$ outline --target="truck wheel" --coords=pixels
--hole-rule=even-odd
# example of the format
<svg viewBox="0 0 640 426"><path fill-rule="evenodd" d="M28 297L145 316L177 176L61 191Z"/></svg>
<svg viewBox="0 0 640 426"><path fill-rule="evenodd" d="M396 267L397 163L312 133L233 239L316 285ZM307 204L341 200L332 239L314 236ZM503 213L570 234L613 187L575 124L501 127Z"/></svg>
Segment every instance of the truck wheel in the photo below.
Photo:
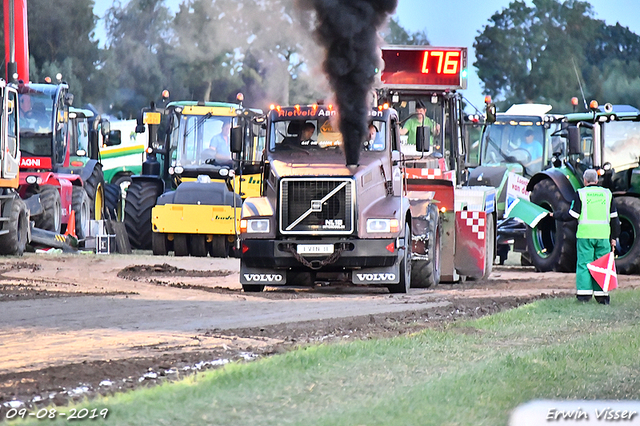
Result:
<svg viewBox="0 0 640 426"><path fill-rule="evenodd" d="M101 220L105 202L104 187L104 177L101 164L97 163L88 179L84 183L84 187L89 198L90 202L90 219Z"/></svg>
<svg viewBox="0 0 640 426"><path fill-rule="evenodd" d="M495 222L493 219L493 213L486 216L486 220L485 243L485 253L486 257L485 266L485 272L481 279L487 279L492 272L493 265L495 260Z"/></svg>
<svg viewBox="0 0 640 426"><path fill-rule="evenodd" d="M619 274L632 274L640 271L640 242L638 238L640 235L640 199L629 197L620 197L615 199L621 225L621 233L617 240L615 252L616 256L616 269Z"/></svg>
<svg viewBox="0 0 640 426"><path fill-rule="evenodd" d="M162 233L154 232L152 234L152 246L153 254L156 255L166 256L168 253L168 243L166 234Z"/></svg>
<svg viewBox="0 0 640 426"><path fill-rule="evenodd" d="M61 231L61 200L60 193L57 187L48 185L42 187L39 195L41 204L43 208L43 213L35 217L35 227L45 230L60 233Z"/></svg>
<svg viewBox="0 0 640 426"><path fill-rule="evenodd" d="M91 217L90 208L91 203L85 189L80 186L73 186L72 191L72 208L75 212L75 218L76 234L79 240L88 237Z"/></svg>
<svg viewBox="0 0 640 426"><path fill-rule="evenodd" d="M180 257L189 256L189 250L188 243L187 234L174 234L174 255Z"/></svg>
<svg viewBox="0 0 640 426"><path fill-rule="evenodd" d="M429 209L428 233L429 237L427 244L427 252L428 260L412 260L411 273L411 286L414 288L429 288L437 286L440 282L441 268L440 260L441 250L441 229L439 215L436 207Z"/></svg>
<svg viewBox="0 0 640 426"><path fill-rule="evenodd" d="M412 264L411 259L412 244L408 243L408 239L411 239L411 231L408 223L405 223L405 249L398 249L399 261L399 271L400 275L398 284L390 285L387 286L390 293L408 293L411 286L411 281L412 273L411 268Z"/></svg>
<svg viewBox="0 0 640 426"><path fill-rule="evenodd" d="M151 249L152 228L151 221L151 213L162 190L162 185L160 182L143 180L134 180L128 187L125 203L125 215L124 222L130 241L132 247L138 249Z"/></svg>
<svg viewBox="0 0 640 426"><path fill-rule="evenodd" d="M11 209L8 220L5 224L5 228L9 232L0 236L0 255L16 255L21 256L24 252L27 243L29 220L26 206L23 200L16 195L12 202Z"/></svg>
<svg viewBox="0 0 640 426"><path fill-rule="evenodd" d="M532 263L538 271L545 272L554 270L560 272L575 272L576 262L576 228L577 224L573 221L564 223L558 222L547 216L534 228L527 228L527 249ZM552 180L547 179L535 184L530 196L531 201L551 211L567 211L570 207L570 203L564 200L560 192Z"/></svg>
<svg viewBox="0 0 640 426"><path fill-rule="evenodd" d="M211 256L212 257L226 258L228 256L227 237L224 235L214 235L212 241L209 245L208 249Z"/></svg>
<svg viewBox="0 0 640 426"><path fill-rule="evenodd" d="M205 235L201 234L193 234L189 236L190 254L195 257L206 257L208 252L206 245Z"/></svg>
<svg viewBox="0 0 640 426"><path fill-rule="evenodd" d="M105 218L122 222L122 197L121 190L120 186L113 184L105 184L104 188L104 192Z"/></svg>
<svg viewBox="0 0 640 426"><path fill-rule="evenodd" d="M286 279L287 285L291 285L309 287L313 287L315 283L316 273L314 272L298 272L288 271Z"/></svg>
<svg viewBox="0 0 640 426"><path fill-rule="evenodd" d="M263 285L262 285L242 284L243 291L247 293L257 292L261 292L263 291L265 286Z"/></svg>

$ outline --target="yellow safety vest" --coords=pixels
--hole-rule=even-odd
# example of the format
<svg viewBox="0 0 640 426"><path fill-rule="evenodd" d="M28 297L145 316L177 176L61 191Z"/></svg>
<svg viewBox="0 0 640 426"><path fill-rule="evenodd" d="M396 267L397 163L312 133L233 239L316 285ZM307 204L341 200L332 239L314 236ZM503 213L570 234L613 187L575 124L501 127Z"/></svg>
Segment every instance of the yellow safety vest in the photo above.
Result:
<svg viewBox="0 0 640 426"><path fill-rule="evenodd" d="M610 235L610 213L612 194L608 189L597 186L588 186L578 190L578 194L582 204L581 212L578 221L577 238L604 239L609 239Z"/></svg>

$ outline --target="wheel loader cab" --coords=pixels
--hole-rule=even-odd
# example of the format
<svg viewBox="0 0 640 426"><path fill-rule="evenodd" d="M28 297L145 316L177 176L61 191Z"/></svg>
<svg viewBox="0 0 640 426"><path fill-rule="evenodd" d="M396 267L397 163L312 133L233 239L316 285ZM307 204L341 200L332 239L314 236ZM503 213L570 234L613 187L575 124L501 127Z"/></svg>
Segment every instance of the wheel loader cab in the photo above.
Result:
<svg viewBox="0 0 640 426"><path fill-rule="evenodd" d="M69 105L68 86L64 84L22 84L18 86L20 110L19 126L20 132L22 157L49 157L53 166L68 166L68 158L66 154L68 139L68 111Z"/></svg>

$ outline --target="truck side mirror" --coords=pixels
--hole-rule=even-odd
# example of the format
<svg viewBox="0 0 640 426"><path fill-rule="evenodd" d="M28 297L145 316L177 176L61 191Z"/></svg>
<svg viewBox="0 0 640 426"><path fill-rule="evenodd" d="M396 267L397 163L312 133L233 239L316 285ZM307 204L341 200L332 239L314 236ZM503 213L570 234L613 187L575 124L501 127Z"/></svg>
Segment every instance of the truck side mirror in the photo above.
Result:
<svg viewBox="0 0 640 426"><path fill-rule="evenodd" d="M430 147L430 126L420 126L416 128L416 151L421 152L429 151Z"/></svg>
<svg viewBox="0 0 640 426"><path fill-rule="evenodd" d="M270 174L271 170L270 163L269 161L264 161L262 167L262 178L261 195L264 196L266 195L268 186L268 181Z"/></svg>
<svg viewBox="0 0 640 426"><path fill-rule="evenodd" d="M103 118L100 122L101 128L101 133L103 137L107 136L110 132L110 123L108 120L104 119Z"/></svg>
<svg viewBox="0 0 640 426"><path fill-rule="evenodd" d="M240 126L236 126L231 129L231 144L230 148L231 152L236 153L241 153L243 148L243 130Z"/></svg>
<svg viewBox="0 0 640 426"><path fill-rule="evenodd" d="M580 153L581 149L580 142L580 131L578 127L571 126L567 129L568 131L568 142L569 154L573 154Z"/></svg>
<svg viewBox="0 0 640 426"><path fill-rule="evenodd" d="M98 160L99 158L99 150L98 135L96 130L91 130L88 149L89 149L89 156L91 159Z"/></svg>

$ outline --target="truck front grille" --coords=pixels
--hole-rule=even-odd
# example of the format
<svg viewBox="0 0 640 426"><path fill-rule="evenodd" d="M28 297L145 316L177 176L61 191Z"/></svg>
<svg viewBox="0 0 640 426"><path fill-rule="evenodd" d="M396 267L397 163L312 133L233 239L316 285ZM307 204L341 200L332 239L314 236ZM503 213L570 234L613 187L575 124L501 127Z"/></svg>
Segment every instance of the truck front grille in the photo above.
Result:
<svg viewBox="0 0 640 426"><path fill-rule="evenodd" d="M286 178L281 181L280 192L280 231L284 234L349 234L353 233L354 213L354 202L353 198L354 186L354 180L347 178Z"/></svg>

